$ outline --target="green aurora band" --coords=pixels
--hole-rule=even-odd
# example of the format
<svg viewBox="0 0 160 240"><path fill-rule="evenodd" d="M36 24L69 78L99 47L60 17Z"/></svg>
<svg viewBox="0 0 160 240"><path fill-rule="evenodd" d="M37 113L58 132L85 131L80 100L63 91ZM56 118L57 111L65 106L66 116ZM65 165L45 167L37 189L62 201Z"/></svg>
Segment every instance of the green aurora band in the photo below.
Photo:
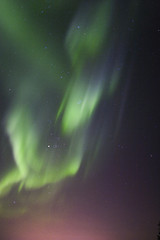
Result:
<svg viewBox="0 0 160 240"><path fill-rule="evenodd" d="M69 26L62 46L55 40L48 43L46 49L44 49L44 33L41 35L36 23L34 24L27 15L27 11L20 7L19 1L6 0L2 0L0 4L0 27L3 31L3 41L12 42L12 44L25 63L27 63L30 70L25 77L21 76L21 71L16 68L15 79L16 93L13 98L8 111L5 117L5 132L7 133L14 161L14 167L7 170L0 180L0 211L4 204L3 200L12 189L17 188L17 194L21 194L21 191L36 190L44 187L48 184L57 184L64 181L66 178L75 176L80 169L85 152L85 147L88 129L103 93L106 76L105 66L100 67L102 61L101 56L105 42L106 48L113 45L108 41L109 37L112 14L112 1L101 1L97 4L93 3L92 9L80 9L75 16ZM45 131L45 107L41 106L42 102L41 98L45 95L46 100L48 91L52 92L53 96L60 89L62 98L58 103L54 102L46 107L52 118L50 127ZM47 146L43 147L43 142L55 128L63 142L67 142L65 149L62 146L60 149L49 142ZM120 78L118 74L113 74L108 83L108 93L109 98L115 92ZM70 76L57 78L57 72L60 75L66 71L71 72ZM55 1L59 9L64 5L58 5L58 1ZM9 85L13 80L9 79L7 84ZM45 76L42 81L41 75ZM53 68L48 67L52 64ZM38 4L37 0L37 7L39 11Z"/></svg>

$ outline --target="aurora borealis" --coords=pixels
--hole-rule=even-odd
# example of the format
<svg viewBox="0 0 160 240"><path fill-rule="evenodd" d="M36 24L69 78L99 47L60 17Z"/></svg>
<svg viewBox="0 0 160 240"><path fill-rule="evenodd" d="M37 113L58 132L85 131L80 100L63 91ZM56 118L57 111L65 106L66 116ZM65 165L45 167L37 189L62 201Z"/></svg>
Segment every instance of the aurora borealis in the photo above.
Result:
<svg viewBox="0 0 160 240"><path fill-rule="evenodd" d="M147 105L148 109L152 109L150 104L151 94L147 95L148 89L153 90L153 86L147 87L151 77L151 72L145 73L142 62L147 69L146 47L143 43L141 35L145 38L147 30L143 29L145 15L142 14L143 5L137 1L125 1L121 3L115 0L86 1L70 0L32 0L26 1L14 0L1 0L0 5L1 58L0 93L1 128L0 143L0 239L5 240L44 240L71 240L75 239L84 240L110 240L123 239L130 240L137 239L148 240L156 234L156 224L160 217L158 210L158 202L160 198L158 187L158 172L159 164L156 157L157 145L152 145L148 139L154 138L156 143L155 119L149 128L149 115L145 107L141 112L139 108ZM146 79L142 95L137 85L143 74ZM153 120L157 115L153 109ZM146 129L150 129L148 135L146 137ZM153 164L151 168L150 161L154 159ZM154 67L156 73L156 63Z"/></svg>
<svg viewBox="0 0 160 240"><path fill-rule="evenodd" d="M0 187L1 191L1 195L9 193L9 192L15 184L20 184L19 188L34 189L45 186L46 184L59 182L68 176L72 176L76 174L80 167L83 158L85 141L88 127L98 103L103 93L102 90L106 76L104 67L97 66L99 61L103 41L107 33L107 27L109 19L110 2L101 2L103 3L93 5L92 11L86 11L86 17L84 13L82 17L76 16L68 30L64 42L70 63L69 69L71 68L72 72L71 76L67 78L67 83L63 82L62 75L59 79L55 79L55 73L53 69L48 77L49 81L44 91L43 82L39 84L39 79L33 79L37 73L33 71L32 75L23 80L24 76L18 77L22 80L17 84L16 96L11 100L13 101L5 119L5 131L8 135L12 150L15 167L8 172L1 181ZM42 67L49 65L52 58L49 50L45 57L38 40L30 40L38 38L36 32L29 32L29 26L19 18L19 14L18 5L14 9L17 17L11 16L13 15L11 6L6 1L1 11L6 12L6 15L1 15L3 28L15 42L15 44L19 43L24 52L28 52L27 56L36 67L38 58L43 59L40 63ZM34 116L34 111L41 102L41 98L43 94L48 94L48 87L52 90L51 94L55 94L54 89L62 78L62 89L65 85L66 89L59 105L55 106L54 99L52 99L53 103L48 107L48 111L53 111L53 115L50 118L50 127L47 132L43 128L44 124L41 109L37 112L37 116ZM65 137L69 143L64 155L63 147L58 154L62 156L57 156L56 150L48 152L40 151L40 139L43 138L43 131L47 138L53 129L54 125L63 140ZM61 68L61 72L64 71L60 61L58 62L53 54L53 62ZM78 23L80 23L80 29L73 30ZM52 147L58 148L57 144L52 141ZM41 72L48 73L48 67ZM50 141L46 147L51 148ZM25 41L28 33L29 41ZM33 55L29 48L34 49ZM36 87L36 93L33 92L34 86ZM8 12L10 18L5 18ZM22 9L22 15L25 14ZM43 81L48 82L45 78ZM23 27L23 32L20 31ZM87 27L87 34L85 33Z"/></svg>

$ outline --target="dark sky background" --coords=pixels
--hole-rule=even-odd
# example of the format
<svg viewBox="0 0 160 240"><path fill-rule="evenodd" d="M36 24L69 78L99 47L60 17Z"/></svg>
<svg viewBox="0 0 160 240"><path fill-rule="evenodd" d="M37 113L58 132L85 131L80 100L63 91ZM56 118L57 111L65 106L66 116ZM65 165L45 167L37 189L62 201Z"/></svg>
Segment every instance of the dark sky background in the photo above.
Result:
<svg viewBox="0 0 160 240"><path fill-rule="evenodd" d="M0 201L13 201L8 207L6 216L5 211L0 212L0 239L5 240L55 240L71 240L75 239L82 240L136 240L155 240L158 233L158 223L160 219L160 188L159 131L160 127L159 96L159 74L160 52L159 41L160 31L158 5L157 1L136 2L137 12L134 17L127 15L129 11L129 1L115 1L115 20L112 28L114 36L118 39L122 30L126 37L124 45L126 44L126 56L121 65L123 69L121 75L121 81L113 97L109 101L104 92L92 120L88 137L88 143L84 159L78 173L62 187L54 198L36 208L37 201L49 191L44 186L34 194L35 203L31 204L26 201L30 211L23 215L15 214L18 201L14 202L14 186L12 192L1 198ZM13 62L6 56L5 62L1 59L0 99L1 137L0 161L1 177L5 168L11 164L11 160L4 160L2 155L7 152L6 141L4 130L4 120L13 97L6 93L9 85L4 83L8 77L10 68L14 73L14 68L20 63L15 64L16 57L13 57ZM66 27L79 8L83 5L83 1L75 1L62 10L62 17L58 16L59 12L55 11L55 18L59 25L55 31L61 38ZM100 143L99 151L94 160L88 163L92 165L87 177L83 178L88 162L85 158L89 158L93 149ZM28 5L24 3L28 7L28 11L32 17L32 5L34 1L28 1ZM44 21L40 18L44 27L51 16L46 17ZM3 48L3 42L1 48L4 58L8 53ZM17 83L10 83L13 87L15 96ZM107 55L105 44L101 55ZM88 1L84 4L91 6L96 3ZM5 48L15 48L8 43ZM14 209L14 214L7 213ZM99 133L102 137L101 143L99 139ZM110 66L107 61L106 68ZM7 39L5 34L2 39ZM26 64L23 69L28 69Z"/></svg>

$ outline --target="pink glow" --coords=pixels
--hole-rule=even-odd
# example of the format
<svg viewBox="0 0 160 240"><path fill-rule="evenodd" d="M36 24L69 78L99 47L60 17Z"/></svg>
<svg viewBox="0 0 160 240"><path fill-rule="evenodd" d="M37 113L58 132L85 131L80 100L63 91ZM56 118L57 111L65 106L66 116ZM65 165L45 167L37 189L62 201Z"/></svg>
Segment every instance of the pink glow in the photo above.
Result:
<svg viewBox="0 0 160 240"><path fill-rule="evenodd" d="M8 227L7 236L9 240L112 240L114 236L109 235L105 230L105 229L100 227L96 222L92 220L86 221L82 219L77 219L65 218L57 220L46 218L43 216L35 218L33 218L33 217L25 219L17 219L13 221L15 222L10 223Z"/></svg>

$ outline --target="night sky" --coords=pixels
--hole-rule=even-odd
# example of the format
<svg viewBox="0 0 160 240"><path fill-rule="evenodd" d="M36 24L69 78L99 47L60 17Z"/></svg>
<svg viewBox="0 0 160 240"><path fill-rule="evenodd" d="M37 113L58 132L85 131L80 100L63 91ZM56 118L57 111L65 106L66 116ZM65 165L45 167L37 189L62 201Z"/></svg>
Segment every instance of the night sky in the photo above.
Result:
<svg viewBox="0 0 160 240"><path fill-rule="evenodd" d="M0 157L0 240L124 240L157 240L158 224L160 220L160 164L159 131L160 127L159 96L159 72L160 54L159 39L160 31L158 5L158 1L104 0L97 1L59 0L0 0L0 7Z"/></svg>

